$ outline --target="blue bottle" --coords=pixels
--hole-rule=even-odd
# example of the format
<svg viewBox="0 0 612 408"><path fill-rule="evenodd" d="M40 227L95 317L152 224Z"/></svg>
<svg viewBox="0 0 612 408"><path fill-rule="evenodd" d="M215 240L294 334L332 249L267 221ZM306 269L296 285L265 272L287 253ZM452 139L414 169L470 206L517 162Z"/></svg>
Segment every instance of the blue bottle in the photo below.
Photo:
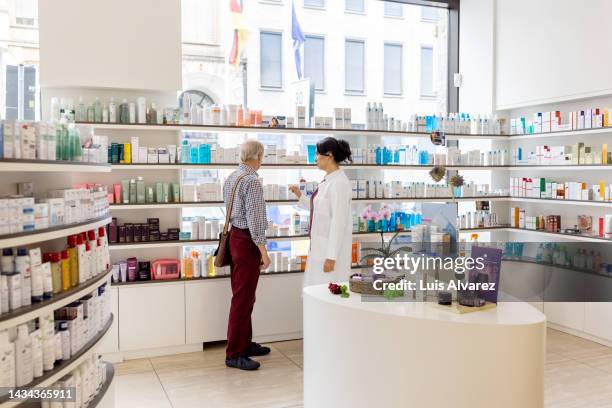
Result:
<svg viewBox="0 0 612 408"><path fill-rule="evenodd" d="M189 149L189 163L196 164L198 163L198 147L196 146L190 146Z"/></svg>
<svg viewBox="0 0 612 408"><path fill-rule="evenodd" d="M383 149L383 164L386 165L390 164L391 162L391 152L389 148L385 146Z"/></svg>
<svg viewBox="0 0 612 408"><path fill-rule="evenodd" d="M201 164L205 164L206 162L206 146L205 144L201 144L197 147L198 151L198 163Z"/></svg>
<svg viewBox="0 0 612 408"><path fill-rule="evenodd" d="M380 146L377 146L376 149L376 164L379 165L383 164L383 152Z"/></svg>
<svg viewBox="0 0 612 408"><path fill-rule="evenodd" d="M183 139L181 142L181 151L180 162L183 163L189 163L190 153L189 141L187 139Z"/></svg>

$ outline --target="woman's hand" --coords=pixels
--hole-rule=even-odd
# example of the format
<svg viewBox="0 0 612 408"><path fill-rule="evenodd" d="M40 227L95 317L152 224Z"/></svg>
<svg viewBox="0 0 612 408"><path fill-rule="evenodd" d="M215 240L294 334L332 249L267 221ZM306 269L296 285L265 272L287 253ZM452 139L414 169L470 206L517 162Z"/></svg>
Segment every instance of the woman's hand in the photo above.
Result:
<svg viewBox="0 0 612 408"><path fill-rule="evenodd" d="M289 188L290 191L297 196L298 200L300 198L302 194L299 188L299 186L295 185L290 185Z"/></svg>
<svg viewBox="0 0 612 408"><path fill-rule="evenodd" d="M323 266L323 271L326 273L332 272L334 270L335 266L335 260L327 259L326 259Z"/></svg>

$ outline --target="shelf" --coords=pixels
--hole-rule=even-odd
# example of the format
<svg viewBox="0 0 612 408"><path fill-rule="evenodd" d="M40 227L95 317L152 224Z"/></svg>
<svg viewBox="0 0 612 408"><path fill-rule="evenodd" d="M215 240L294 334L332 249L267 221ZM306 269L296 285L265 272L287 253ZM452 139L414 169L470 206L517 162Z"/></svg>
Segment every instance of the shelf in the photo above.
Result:
<svg viewBox="0 0 612 408"><path fill-rule="evenodd" d="M130 210L153 209L199 208L206 207L221 207L225 206L224 201L209 201L205 202L164 203L127 204L110 204L110 210ZM399 198L371 198L352 199L353 203L357 202L372 203L399 202L453 202L453 197L421 198L397 197ZM505 196L476 196L474 197L461 197L456 199L456 201L508 201L509 197ZM266 205L298 205L298 200L266 200Z"/></svg>
<svg viewBox="0 0 612 408"><path fill-rule="evenodd" d="M26 389L48 387L55 383L67 374L71 372L90 356L96 346L103 338L110 328L115 317L111 314L110 318L101 331L78 352L69 359L55 364L54 369L44 373L41 377L37 378L32 382L23 387L18 387L21 389ZM8 401L8 396L0 397L0 408L17 406L16 405L25 401L20 401L19 403Z"/></svg>
<svg viewBox="0 0 612 408"><path fill-rule="evenodd" d="M45 229L9 234L0 236L0 248L6 248L19 246L61 238L76 234L110 224L111 220L110 214L105 216L79 223L66 224Z"/></svg>
<svg viewBox="0 0 612 408"><path fill-rule="evenodd" d="M200 164L183 163L151 164L137 164L112 164L112 170L168 170L219 169L237 169L238 163L222 163ZM434 165L388 165L366 164L344 164L340 167L345 170L430 170L434 168ZM291 163L277 164L264 163L259 170L276 169L313 170L319 170L316 165L303 163L295 164ZM509 166L473 166L463 165L447 166L443 166L448 170L505 170Z"/></svg>
<svg viewBox="0 0 612 408"><path fill-rule="evenodd" d="M180 279L152 280L141 281L121 282L113 282L112 285L114 287L122 287L139 285L154 284L168 283L185 282L195 282L209 280L225 279L229 279L231 275L227 274L228 275L210 276L199 277L197 278L186 279L178 278ZM304 272L300 270L294 271L266 272L261 272L260 276L282 275L291 274L300 274Z"/></svg>
<svg viewBox="0 0 612 408"><path fill-rule="evenodd" d="M86 408L96 408L105 396L113 381L115 372L114 369L113 364L105 362L103 363L106 367L106 381L98 392L95 396L87 406Z"/></svg>
<svg viewBox="0 0 612 408"><path fill-rule="evenodd" d="M526 233L548 237L555 236L571 240L583 242L612 243L612 239L605 238L601 238L597 236L592 236L578 235L559 233L536 230L523 229L519 228L509 227L504 229L511 232L522 233Z"/></svg>
<svg viewBox="0 0 612 408"><path fill-rule="evenodd" d="M84 125L91 126L96 129L109 130L154 131L182 131L205 132L226 132L249 133L264 133L269 134L273 133L284 134L327 134L350 135L393 136L413 137L430 138L430 132L415 132L393 131L371 130L347 129L326 129L304 128L278 128L235 126L203 125L175 124L150 125L144 124L122 124L91 122L77 122L77 125ZM446 133L446 137L452 139L506 139L508 135L483 135L461 134Z"/></svg>
<svg viewBox="0 0 612 408"><path fill-rule="evenodd" d="M493 231L504 230L508 229L508 226L493 226L491 227L487 227L471 228L461 229L460 228L459 233L473 233L482 232Z"/></svg>
<svg viewBox="0 0 612 408"><path fill-rule="evenodd" d="M579 136L597 134L604 134L612 132L612 127L605 127L607 128L584 129L565 131L559 131L542 133L519 135L510 135L507 137L511 140L531 139L544 138L556 137L571 136Z"/></svg>
<svg viewBox="0 0 612 408"><path fill-rule="evenodd" d="M118 250L127 249L131 250L136 249L164 248L175 247L179 247L193 245L214 245L218 244L218 239L208 239L206 240L190 240L168 241L152 241L123 243L117 243L109 244L109 250ZM268 241L280 242L281 241L287 241L308 240L310 235L293 235L291 236L283 236L267 237ZM376 236L380 236L381 232L358 232L353 234L353 236L361 237ZM385 232L384 235L391 235L395 232ZM407 233L411 231L401 231Z"/></svg>
<svg viewBox="0 0 612 408"><path fill-rule="evenodd" d="M612 275L603 274L596 271L583 269L574 268L570 266L560 265L549 263L539 262L532 258L523 258L525 257L517 259L507 258L502 258L502 262L509 262L526 263L544 266L545 267L549 267L562 269L586 274L591 275L602 277L612 278Z"/></svg>
<svg viewBox="0 0 612 408"><path fill-rule="evenodd" d="M55 310L73 302L90 293L105 282L111 274L111 270L109 270L67 291L55 295L51 298L41 302L33 303L10 312L0 315L0 331L19 325L40 316L51 313Z"/></svg>
<svg viewBox="0 0 612 408"><path fill-rule="evenodd" d="M511 171L532 170L536 169L540 171L581 171L612 170L612 165L517 165L513 166L508 166L507 169Z"/></svg>
<svg viewBox="0 0 612 408"><path fill-rule="evenodd" d="M13 159L0 159L0 172L81 172L110 172L112 167L108 164L88 163L83 162L65 161Z"/></svg>
<svg viewBox="0 0 612 408"><path fill-rule="evenodd" d="M575 206L598 207L612 207L612 201L596 201L584 200L554 199L538 198L516 197L512 197L506 200L512 202L520 202L522 203L529 202L548 205L548 204L571 205Z"/></svg>

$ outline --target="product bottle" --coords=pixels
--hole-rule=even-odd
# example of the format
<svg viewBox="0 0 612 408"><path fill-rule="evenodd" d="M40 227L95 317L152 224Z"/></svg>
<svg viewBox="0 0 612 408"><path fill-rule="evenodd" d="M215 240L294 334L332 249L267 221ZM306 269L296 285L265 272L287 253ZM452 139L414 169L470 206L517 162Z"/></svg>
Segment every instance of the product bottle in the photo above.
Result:
<svg viewBox="0 0 612 408"><path fill-rule="evenodd" d="M125 124L130 123L129 108L129 107L128 103L126 99L123 99L123 100L119 107L119 122L123 124Z"/></svg>
<svg viewBox="0 0 612 408"><path fill-rule="evenodd" d="M70 286L73 287L77 286L79 282L78 252L77 249L77 239L76 235L72 235L68 237L68 247L67 249L69 257L70 277Z"/></svg>
<svg viewBox="0 0 612 408"><path fill-rule="evenodd" d="M236 122L236 126L244 126L244 109L242 105L240 105L237 112ZM208 124L210 123L206 123L204 124Z"/></svg>
<svg viewBox="0 0 612 408"><path fill-rule="evenodd" d="M155 102L152 102L149 110L147 122L149 124L157 124L157 113L156 106Z"/></svg>
<svg viewBox="0 0 612 408"><path fill-rule="evenodd" d="M117 123L117 111L113 96L112 98L111 96L110 101L108 106L109 114L109 122L112 123Z"/></svg>
<svg viewBox="0 0 612 408"><path fill-rule="evenodd" d="M15 344L10 342L7 329L0 332L0 387L5 387L10 389L15 388L16 383L15 372Z"/></svg>
<svg viewBox="0 0 612 408"><path fill-rule="evenodd" d="M130 102L128 106L129 108L129 112L128 110L129 116L129 123L132 124L136 123L136 106L134 102Z"/></svg>
<svg viewBox="0 0 612 408"><path fill-rule="evenodd" d="M93 105L90 105L87 109L87 122L94 122L95 120L95 109Z"/></svg>
<svg viewBox="0 0 612 408"><path fill-rule="evenodd" d="M102 273L106 268L105 263L104 250L103 250L101 238L97 240L96 253L96 258L97 262L96 267L97 265L96 274Z"/></svg>
<svg viewBox="0 0 612 408"><path fill-rule="evenodd" d="M63 321L59 323L59 331L61 338L62 360L66 361L70 359L71 355L71 339L70 332L68 328L68 322Z"/></svg>
<svg viewBox="0 0 612 408"><path fill-rule="evenodd" d="M95 258L94 254L91 249L91 247L88 241L85 242L86 254L86 260L89 264L88 269L88 277L91 278L97 276L95 272Z"/></svg>
<svg viewBox="0 0 612 408"><path fill-rule="evenodd" d="M2 251L2 255L0 263L1 263L2 273L7 274L13 273L15 271L13 251L11 248L4 248Z"/></svg>
<svg viewBox="0 0 612 408"><path fill-rule="evenodd" d="M43 359L42 340L43 342L41 331L42 330L38 329L29 334L32 342L32 350L33 372L33 377L36 378L43 376Z"/></svg>
<svg viewBox="0 0 612 408"><path fill-rule="evenodd" d="M109 270L111 265L110 260L110 255L108 241L106 234L106 231L104 227L99 227L98 230L98 236L102 243L102 251L104 260L103 261L103 271L105 271Z"/></svg>
<svg viewBox="0 0 612 408"><path fill-rule="evenodd" d="M94 102L93 104L94 112L94 116L95 122L102 122L102 106L100 101L98 97L96 97Z"/></svg>
<svg viewBox="0 0 612 408"><path fill-rule="evenodd" d="M8 283L7 276L1 273L0 278L0 313L7 313L9 310L9 296Z"/></svg>
<svg viewBox="0 0 612 408"><path fill-rule="evenodd" d="M86 252L85 243L82 233L77 236L77 246L76 244L77 251L78 271L79 283L82 283L89 279L89 275L88 271L89 267L89 260L85 257L87 256Z"/></svg>
<svg viewBox="0 0 612 408"><path fill-rule="evenodd" d="M67 291L71 286L70 263L68 249L61 252L60 268L61 266L61 273L62 291Z"/></svg>
<svg viewBox="0 0 612 408"><path fill-rule="evenodd" d="M22 282L21 283L21 303L23 306L31 304L31 293L32 289L31 282L31 270L30 266L29 257L25 248L21 248L17 250L17 255L15 258L15 271L21 275Z"/></svg>
<svg viewBox="0 0 612 408"><path fill-rule="evenodd" d="M137 100L138 105L137 116L137 121L139 124L143 124L147 123L146 106L146 99L143 97L139 97Z"/></svg>
<svg viewBox="0 0 612 408"><path fill-rule="evenodd" d="M107 123L109 122L109 111L107 105L103 105L102 112L102 122Z"/></svg>
<svg viewBox="0 0 612 408"><path fill-rule="evenodd" d="M62 275L60 259L60 253L55 252L51 254L51 272L52 280L53 294L59 294L62 290Z"/></svg>
<svg viewBox="0 0 612 408"><path fill-rule="evenodd" d="M77 106L76 113L76 120L80 122L82 122L86 121L86 108L84 103L83 102L83 97L79 95L79 102Z"/></svg>
<svg viewBox="0 0 612 408"><path fill-rule="evenodd" d="M31 267L31 300L34 302L39 302L43 300L44 279L43 272L43 266L40 264Z"/></svg>
<svg viewBox="0 0 612 408"><path fill-rule="evenodd" d="M32 339L29 334L27 325L23 324L23 325L18 326L18 335L15 343L16 385L18 387L24 386L33 381Z"/></svg>

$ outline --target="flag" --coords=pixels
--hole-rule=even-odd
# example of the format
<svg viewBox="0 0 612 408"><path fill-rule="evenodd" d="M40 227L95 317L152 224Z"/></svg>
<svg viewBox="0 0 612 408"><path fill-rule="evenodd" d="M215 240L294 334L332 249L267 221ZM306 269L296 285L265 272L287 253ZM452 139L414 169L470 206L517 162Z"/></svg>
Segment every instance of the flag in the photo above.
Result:
<svg viewBox="0 0 612 408"><path fill-rule="evenodd" d="M229 63L236 66L239 65L242 49L246 43L249 35L248 30L244 27L243 18L243 0L229 0L230 4L230 13L233 29L233 43L229 58Z"/></svg>
<svg viewBox="0 0 612 408"><path fill-rule="evenodd" d="M302 31L296 15L294 1L292 0L292 34L294 54L296 69L298 80L301 80L303 75L302 70L302 65L301 48L305 41L304 35Z"/></svg>

